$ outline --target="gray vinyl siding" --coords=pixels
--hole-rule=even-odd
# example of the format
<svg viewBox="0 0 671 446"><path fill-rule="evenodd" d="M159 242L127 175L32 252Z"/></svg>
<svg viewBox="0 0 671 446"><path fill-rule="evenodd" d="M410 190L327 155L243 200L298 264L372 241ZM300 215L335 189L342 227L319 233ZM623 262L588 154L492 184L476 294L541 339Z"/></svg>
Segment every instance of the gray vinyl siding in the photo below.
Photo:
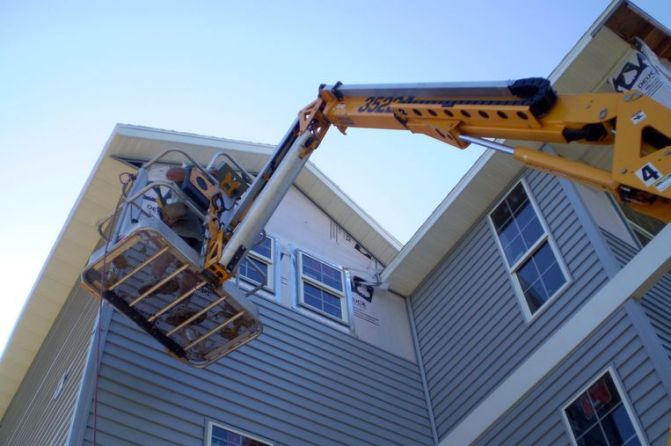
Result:
<svg viewBox="0 0 671 446"><path fill-rule="evenodd" d="M182 364L166 355L157 343L120 315L114 315L107 333L97 391L96 424L96 445L148 444L155 445L203 445L206 422L211 420L272 441L277 445L432 445L432 438L418 365L372 346L288 308L262 298L256 298L264 323L264 332L262 336L206 369L196 369ZM92 444L94 418L90 413L85 443Z"/></svg>
<svg viewBox="0 0 671 446"><path fill-rule="evenodd" d="M671 274L667 274L659 280L641 300L641 305L644 309L664 348L671 361ZM640 249L632 246L605 230L602 231L611 249L620 265L625 265Z"/></svg>
<svg viewBox="0 0 671 446"><path fill-rule="evenodd" d="M599 327L594 334L569 355L532 390L474 442L479 445L571 445L570 435L562 415L562 410L574 397L599 376L609 367L613 367L615 378L622 384L625 395L620 395L631 403L635 418L643 430L644 439L652 446L666 446L671 412L671 400L665 391L659 376L625 310L621 308Z"/></svg>
<svg viewBox="0 0 671 446"><path fill-rule="evenodd" d="M76 287L63 307L13 399L3 419L0 429L0 444L21 446L32 445L64 445L70 428L79 386L98 306L98 302ZM70 374L57 400L53 399L54 392L63 375L68 369Z"/></svg>
<svg viewBox="0 0 671 446"><path fill-rule="evenodd" d="M514 292L510 276L485 215L453 252L449 253L418 289L411 299L430 397L439 438L441 438L455 426L533 351L607 281L607 276L565 195L557 178L537 172L526 172L526 180L572 277L572 281L565 291L531 322L526 322L519 301Z"/></svg>

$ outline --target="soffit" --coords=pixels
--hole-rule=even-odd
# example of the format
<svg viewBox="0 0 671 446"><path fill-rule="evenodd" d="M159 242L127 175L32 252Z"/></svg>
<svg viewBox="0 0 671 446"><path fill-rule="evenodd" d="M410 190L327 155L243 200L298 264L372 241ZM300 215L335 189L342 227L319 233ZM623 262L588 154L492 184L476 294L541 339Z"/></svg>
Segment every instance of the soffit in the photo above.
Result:
<svg viewBox="0 0 671 446"><path fill-rule="evenodd" d="M113 159L101 157L74 206L31 291L0 362L0 418L4 414L26 373L71 291L78 284L81 270L99 240L96 228L97 220L112 211L118 199L120 190L117 179L121 172L128 170L127 166Z"/></svg>

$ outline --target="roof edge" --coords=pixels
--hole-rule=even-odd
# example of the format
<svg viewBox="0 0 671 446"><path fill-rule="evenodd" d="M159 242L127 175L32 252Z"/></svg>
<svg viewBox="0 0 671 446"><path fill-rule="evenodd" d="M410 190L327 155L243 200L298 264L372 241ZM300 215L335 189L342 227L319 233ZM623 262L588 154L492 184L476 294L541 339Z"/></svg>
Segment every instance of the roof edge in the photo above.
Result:
<svg viewBox="0 0 671 446"><path fill-rule="evenodd" d="M631 2L627 0L613 0L597 18L593 24L588 29L576 42L558 64L551 72L548 77L553 85L558 79L574 61L575 59L592 39L601 28L603 28L608 19L613 15L613 13L623 5L626 4L631 6Z"/></svg>
<svg viewBox="0 0 671 446"><path fill-rule="evenodd" d="M308 160L307 168L321 181L326 185L351 208L360 215L365 222L374 230L380 234L397 252L400 252L404 245L388 231L373 217L369 214L361 207L345 192L312 162Z"/></svg>
<svg viewBox="0 0 671 446"><path fill-rule="evenodd" d="M465 189L496 153L494 150L487 150L481 154L476 161L456 185L452 189L415 233L401 251L387 267L382 271L382 280L385 282L389 281L394 272L408 257L417 247L419 243L424 237L433 227L436 222L444 215L461 195Z"/></svg>
<svg viewBox="0 0 671 446"><path fill-rule="evenodd" d="M101 153L95 163L84 184L70 210L51 248L36 277L24 303L17 319L12 329L5 349L0 352L0 362L4 359L4 355L12 343L17 328L21 320L24 318L26 310L33 297L35 290L44 277L45 271L48 265L49 265L62 241L64 235L85 195L86 191L91 184L99 167L107 154L108 149L115 134L116 126L112 133L108 138ZM1 420L2 414L0 415Z"/></svg>
<svg viewBox="0 0 671 446"><path fill-rule="evenodd" d="M157 139L162 139L174 141L176 136L178 139L187 138L192 140L184 143L193 144L197 141L197 144L216 146L223 144L229 144L240 145L252 148L264 147L270 150L274 149L276 146L272 144L256 142L205 135L202 135L190 132L184 132L166 129L123 123L117 123L110 138L111 139L117 134L130 137L135 137ZM157 135L165 135L165 138L158 138ZM266 151L254 151L260 153L266 153Z"/></svg>

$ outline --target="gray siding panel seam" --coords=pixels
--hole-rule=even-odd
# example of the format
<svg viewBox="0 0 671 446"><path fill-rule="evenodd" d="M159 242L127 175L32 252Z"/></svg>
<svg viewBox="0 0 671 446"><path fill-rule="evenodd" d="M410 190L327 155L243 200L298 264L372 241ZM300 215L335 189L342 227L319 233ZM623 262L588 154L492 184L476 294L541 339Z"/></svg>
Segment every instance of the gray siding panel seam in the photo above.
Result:
<svg viewBox="0 0 671 446"><path fill-rule="evenodd" d="M517 307L516 302L496 299L502 294L508 294L512 292L507 273L500 269L487 275L486 280L467 281L462 284L456 280L452 283L460 283L459 287L445 293L445 300L458 300L463 289L468 289L474 294L481 293L486 297L488 292L496 291L499 296L493 295L484 302L481 308L466 305L456 309L445 305L434 310L433 315L434 321L429 325L417 330L427 341L421 345L426 352L425 359L430 362L439 350L450 349L454 345L462 345L455 337L447 341L435 335L444 329L445 325L459 325L468 326L480 318L478 312L483 311L495 310L496 306L513 304Z"/></svg>
<svg viewBox="0 0 671 446"><path fill-rule="evenodd" d="M306 364L312 364L316 367L323 369L321 376L311 371L304 371L301 379L312 379L316 383L328 388L333 387L328 382L324 383L319 381L319 376L323 378L324 374L346 376L351 379L352 384L345 385L345 391L352 391L351 395L369 396L403 410L407 415L408 411L415 413L420 412L416 408L424 408L424 400L412 395L408 389L407 383L395 383L395 391L393 397L387 394L388 386L381 382L373 381L366 394L356 385L356 377L369 372L364 370L350 372L348 369L340 369L340 367L327 367L318 361L314 361L311 355L288 351L283 344L284 340L272 337L268 334L264 334L257 343L250 344L236 353L236 358L243 362L255 363L259 365L265 363L272 367L282 367L286 357L299 358ZM123 332L115 332L117 343L130 350L132 343L141 342L148 348L154 347L153 340L144 337L140 340L129 337ZM334 391L343 390L342 385L330 389ZM219 368L220 364L215 364L209 367L214 370ZM263 359L265 357L276 359L271 363ZM286 369L285 372L295 374L295 370ZM273 346L267 341L277 339ZM132 328L129 322L128 328ZM157 360L162 359L158 355ZM342 373L346 370L349 373Z"/></svg>
<svg viewBox="0 0 671 446"><path fill-rule="evenodd" d="M92 406L98 368L96 362L100 357L105 342L107 330L111 321L112 313L112 308L104 302L99 307L98 314L94 322L90 338L86 361L82 375L76 401L74 406L71 426L65 444L69 446L77 446L81 444L86 430L86 422L88 413Z"/></svg>
<svg viewBox="0 0 671 446"><path fill-rule="evenodd" d="M411 328L411 333L416 356L418 363L420 375L422 379L422 385L426 401L426 405L433 437L434 445L438 444L439 440L437 432L430 394L427 381L420 347L415 323L415 318L413 313L412 306L409 299L405 299L406 310L407 312Z"/></svg>
<svg viewBox="0 0 671 446"><path fill-rule="evenodd" d="M593 336L587 339L532 390L477 439L476 444L509 444L532 445L569 443L569 434L561 415L561 410L581 389L595 378L609 365L613 366L625 391L623 397L628 399L652 446L665 445L665 429L668 429L668 415L671 411L671 401L662 389L659 373L655 369L626 311L621 309L597 329Z"/></svg>
<svg viewBox="0 0 671 446"><path fill-rule="evenodd" d="M264 315L268 321L277 321L281 325L287 322L280 318L287 318L301 326L302 332L309 332L319 336L320 341L333 346L350 354L358 356L362 360L368 362L373 360L386 363L390 361L394 363L396 373L391 373L381 368L381 372L388 373L389 378L396 379L399 374L405 378L416 379L416 363L383 350L358 339L327 326L320 322L304 316L300 312L287 308L263 298L257 298L253 301L262 309L269 310ZM313 337L306 338L311 341Z"/></svg>
<svg viewBox="0 0 671 446"><path fill-rule="evenodd" d="M620 270L620 266L611 251L603 235L580 195L575 184L569 180L560 178L559 182L566 196L578 218L584 231L591 242L593 248L609 278L612 278ZM548 150L550 153L557 154L549 145Z"/></svg>
<svg viewBox="0 0 671 446"><path fill-rule="evenodd" d="M659 338L643 310L638 302L630 300L624 306L652 362L660 374L662 383L667 394L671 396L671 362L669 359L668 354L664 351Z"/></svg>
<svg viewBox="0 0 671 446"><path fill-rule="evenodd" d="M655 334L665 354L668 364L671 358L671 274L666 274L637 302L645 316L642 321L637 320L643 333L648 331L645 327L646 324L650 326ZM609 232L602 229L602 233L615 256L620 264L624 266L640 249L640 247L634 247L623 241ZM652 339L648 339L651 344L651 348L656 349L653 345L656 339L653 335ZM663 362L658 366L663 367L667 367ZM652 356L657 359L657 354Z"/></svg>
<svg viewBox="0 0 671 446"><path fill-rule="evenodd" d="M342 360L341 367L353 370L361 364L366 364L366 367L373 370L381 376L394 381L403 382L408 379L420 383L417 376L412 376L404 372L400 363L396 361L385 361L372 355L368 357L359 355L352 351L343 349L339 344L330 344L338 350L338 353L329 353L332 355L337 355ZM310 351L311 357L324 357L324 350L319 343L325 341L326 337L323 333L318 337L307 333L301 330L301 334L291 334L283 333L281 338L276 338L279 342L284 343L291 344L291 341L300 341L306 344L303 350ZM265 327L278 329L284 325L272 315L263 313ZM394 370L390 370L385 366L381 365L390 362L394 364ZM335 359L331 357L325 359Z"/></svg>
<svg viewBox="0 0 671 446"><path fill-rule="evenodd" d="M273 420L273 424L281 423L281 416L288 401L259 389L253 390L247 387L244 393L235 392L229 388L228 392L221 390L214 384L201 384L201 388L191 388L188 392L184 390L178 391L172 385L177 378L182 377L180 381L184 382L187 378L173 370L174 377L160 375L157 370L145 369L127 361L110 352L105 355L104 364L109 376L123 377L125 382L133 385L133 389L149 389L153 395L159 395L165 393L171 394L185 400L189 398L203 401L214 396L221 405L235 407L239 414L244 413L249 418L261 416L267 420ZM368 444L374 437L368 435L360 430L360 426L350 424L354 429L346 430L347 424L320 414L321 407L315 403L309 404L293 402L292 416L293 422L302 425L304 432L311 432L316 435L324 428L328 428L343 435L348 435ZM124 400L133 401L137 391L129 389ZM229 381L236 387L242 388L243 382L239 381L235 382ZM334 427L329 425L333 421L337 421ZM157 425L152 422L151 427L155 429ZM308 428L308 423L317 427ZM123 409L130 409L127 405ZM106 384L101 382L101 386Z"/></svg>
<svg viewBox="0 0 671 446"><path fill-rule="evenodd" d="M283 407L283 398L279 391L289 394L291 393L309 395L303 403L294 403L307 411L317 411L321 408L333 409L336 414L335 418L342 418L340 422L344 424L350 424L354 427L365 430L366 426L357 419L350 419L344 418L340 415L352 410L347 404L336 401L326 395L320 399L315 398L312 393L305 392L301 389L291 389L279 383L263 382L256 377L248 374L244 375L245 369L239 376L246 376L254 379L254 391L250 390L245 394L241 394L240 398L249 397L253 394L264 395L278 400L277 408ZM407 418L399 417L394 418L390 417L382 418L372 413L360 413L359 419L375 424L385 425L388 430L397 431L399 435L404 435L405 431L421 434L414 425L408 422ZM134 358L122 358L118 355L123 354L123 349L110 350L107 358L115 357L115 361L109 361L109 365L118 369L122 368L122 361ZM244 382L231 379L229 382L237 387L242 387ZM156 371L156 376L162 380L171 378ZM142 367L146 375L150 374L151 370ZM216 383L208 383L208 387L216 386ZM223 394L220 398L227 398Z"/></svg>
<svg viewBox="0 0 671 446"><path fill-rule="evenodd" d="M0 443L5 444L29 445L36 444L64 444L71 425L72 413L81 377L88 344L86 335L90 330L90 325L95 318L95 302L79 290L74 288L51 327L50 334L40 348L4 416L0 430ZM53 398L54 390L67 371L68 375L57 399Z"/></svg>
<svg viewBox="0 0 671 446"><path fill-rule="evenodd" d="M472 343L479 343L488 345L488 351L499 352L500 354L509 353L508 346L504 346L500 343L515 343L514 339L511 339L503 333L488 333L479 338L473 338L466 344L466 348L460 348L452 354L455 356L462 349L471 353L474 351ZM517 327L510 323L504 323L510 318L502 319L505 317L512 314L517 321L518 319L518 325L522 325L522 321L512 308L508 313L502 312L503 316L501 320L493 318L484 318L495 325L502 324L510 330ZM527 327L532 337L543 327L539 324L533 324ZM482 329L478 324L470 325L476 331ZM480 363L474 362L473 365L474 368L479 368ZM484 354L484 361L491 357L489 354ZM512 306L515 304L514 299L508 299ZM570 302L565 303L567 306Z"/></svg>
<svg viewBox="0 0 671 446"><path fill-rule="evenodd" d="M398 392L395 392L393 397L387 395L380 390L371 390L365 391L353 385L334 386L327 382L319 382L319 375L311 371L303 370L300 381L295 381L296 371L285 368L282 364L283 360L282 356L275 356L276 361L264 361L264 357L273 357L272 347L266 353L265 342L260 347L261 341L260 337L255 349L262 354L255 354L251 345L235 353L236 362L223 362L226 366L222 373L230 368L241 369L239 364L248 364L257 368L266 365L272 368L282 368L283 372L294 378L293 385L302 387L301 392L306 390L306 380L315 383L307 388L310 393L314 392L316 387L320 385L335 394L330 398L336 401L342 399L338 393L343 391L349 401L371 402L378 410L403 410L406 417L421 419L419 415L424 409L424 405L409 402L397 401ZM130 349L129 343L136 341L121 334L115 334L114 341L114 347L107 350L123 352ZM194 378L198 376L201 380L209 378L209 382L216 384L219 378L216 372L222 367L218 364L210 366L216 374L209 374L189 373L189 369L184 371ZM162 358L160 353L151 353L152 359L167 367L171 358ZM355 384L356 375L352 374L348 378ZM379 400L385 403L380 405ZM149 343L146 347L151 348ZM331 373L325 370L324 373Z"/></svg>
<svg viewBox="0 0 671 446"><path fill-rule="evenodd" d="M525 346L514 339L506 332L502 332L494 338L498 341L486 342L487 346L482 352L484 360L494 363L500 358L498 363L500 368L508 370L512 370L518 362L514 358L521 354ZM471 400L476 401L486 396L487 392L477 386L473 386L468 390L464 391L456 400L452 400L452 409L442 405L440 401L435 401L435 407L455 413L464 409L461 400L474 396L474 394L479 394L479 397ZM491 364L486 364L470 359L462 359L470 364L463 372L471 379L476 379L484 376ZM460 378L455 373L451 379L446 378L451 375L449 373L442 377L443 383L441 388L445 389L445 396L450 387L449 384ZM558 319L553 322L554 327L548 336L563 323L565 319ZM541 325L536 323L534 332L540 330ZM558 311L570 303L566 302ZM567 317L571 312L566 311ZM476 405L474 404L467 408L471 408ZM513 346L518 343L517 347Z"/></svg>
<svg viewBox="0 0 671 446"><path fill-rule="evenodd" d="M267 416L271 416L268 410L272 409L277 415L281 413L286 402L278 396L273 396L268 392L273 388L265 391L261 389L253 390L248 387L244 394L238 394L231 391L227 393L219 391L216 382L206 384L201 383L200 387L210 389L207 393L200 396L204 399L211 395L217 397L220 402L228 401L240 410L244 407L248 407L251 416L256 413L263 413ZM105 359L107 368L112 367L115 376L122 376L127 369L135 373L125 379L132 380L136 376L147 376L146 382L137 385L138 388L149 387L160 385L165 391L170 392L170 385L175 379L181 382L188 382L189 378L185 376L178 379L183 374L184 370L177 371L173 370L174 377L164 376L161 372L162 367L155 370L149 369L139 372L137 363L142 359L140 357L128 356L119 359L119 354L124 355L124 349L120 349L118 355L108 347ZM312 403L312 407L294 402L293 415L305 421L323 420L316 422L327 428L329 419L318 415L320 409L328 406L321 407ZM193 389L186 393L181 393L183 398L198 396L204 390L198 389ZM243 387L244 381L228 380L234 388ZM161 352L156 352L156 355L161 355ZM157 390L157 395L163 392ZM254 406L247 406L253 402ZM338 420L346 425L343 420Z"/></svg>
<svg viewBox="0 0 671 446"><path fill-rule="evenodd" d="M267 330L260 338L206 369L194 369L180 364L165 354L157 343L137 330L132 323L115 313L105 343L99 386L99 439L113 434L112 444L126 443L202 445L205 420L217 421L268 438L277 444L302 445L429 445L434 443L418 364L376 348L288 309L275 302L259 300L259 308ZM91 440L90 415L84 442ZM182 436L171 436L170 431L178 429Z"/></svg>

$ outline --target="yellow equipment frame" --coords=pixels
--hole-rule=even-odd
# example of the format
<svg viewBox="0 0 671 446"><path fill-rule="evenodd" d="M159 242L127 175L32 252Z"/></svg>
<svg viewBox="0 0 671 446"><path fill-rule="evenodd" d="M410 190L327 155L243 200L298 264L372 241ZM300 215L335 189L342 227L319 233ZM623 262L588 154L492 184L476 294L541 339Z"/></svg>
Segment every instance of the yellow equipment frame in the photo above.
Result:
<svg viewBox="0 0 671 446"><path fill-rule="evenodd" d="M641 213L671 223L671 110L651 99L636 92L557 95L555 103L543 115L535 116L529 105L487 103L488 97L460 98L461 103L444 106L445 100L424 100L413 97L411 102L400 97L341 95L336 88L322 87L318 98L299 113L300 131L305 132L317 125L321 130L315 134L311 149L317 148L326 131L325 126L333 125L343 132L349 127L403 130L424 134L461 149L468 147L469 143L464 137L489 138L500 138L548 143L577 143L612 146L612 168L606 170L522 146L512 148L511 154L526 166L544 171L611 192L619 201Z"/></svg>

